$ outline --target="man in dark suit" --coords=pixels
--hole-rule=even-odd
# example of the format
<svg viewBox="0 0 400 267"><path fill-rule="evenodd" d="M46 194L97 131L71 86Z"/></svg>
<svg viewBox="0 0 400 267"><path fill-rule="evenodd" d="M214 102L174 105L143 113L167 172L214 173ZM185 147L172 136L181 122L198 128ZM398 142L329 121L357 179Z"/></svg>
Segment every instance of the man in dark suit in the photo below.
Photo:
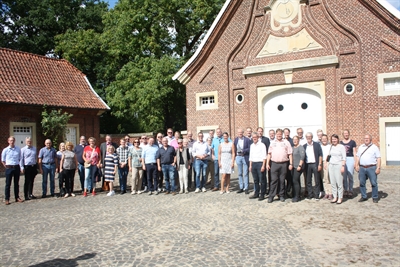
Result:
<svg viewBox="0 0 400 267"><path fill-rule="evenodd" d="M239 128L241 129L238 129L238 136L235 138L234 143L235 150L236 156L236 163L238 167L239 189L240 190L236 193L239 193L245 192L245 194L249 194L248 188L249 182L249 155L251 142L250 139L245 137L243 129Z"/></svg>
<svg viewBox="0 0 400 267"><path fill-rule="evenodd" d="M100 145L101 157L102 174L103 174L102 180L102 184L101 189L104 190L108 191L109 189L105 187L108 187L108 183L105 183L104 178L104 161L107 151L107 147L109 146L113 146L116 150L118 147L118 145L116 143L112 142L112 138L111 135L107 134L105 138L105 142L104 142Z"/></svg>
<svg viewBox="0 0 400 267"><path fill-rule="evenodd" d="M307 176L306 176L308 196L307 199L316 198L314 199L319 200L320 194L320 180L319 173L322 168L322 149L319 143L313 142L312 137L313 139L313 134L309 131L306 136L307 143L303 145L306 155L305 159L306 165ZM312 176L314 175L315 186L313 191L312 184Z"/></svg>
<svg viewBox="0 0 400 267"><path fill-rule="evenodd" d="M257 132L259 136L259 141L260 141L265 145L266 149L266 154L268 154L268 150L270 145L270 141L268 137L263 136L263 129L262 127L258 127L257 130ZM269 193L271 182L271 173L269 169L268 174L268 178L267 175L267 170L266 170L261 174L265 177L262 178L268 179L268 187L266 191L266 194L269 195Z"/></svg>

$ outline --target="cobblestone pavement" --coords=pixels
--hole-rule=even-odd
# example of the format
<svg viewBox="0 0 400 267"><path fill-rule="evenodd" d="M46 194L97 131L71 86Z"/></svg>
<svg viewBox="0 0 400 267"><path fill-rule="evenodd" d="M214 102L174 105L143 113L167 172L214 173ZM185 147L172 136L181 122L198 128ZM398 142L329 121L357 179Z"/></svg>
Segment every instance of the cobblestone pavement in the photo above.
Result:
<svg viewBox="0 0 400 267"><path fill-rule="evenodd" d="M400 215L400 168L385 168L379 178L380 201L375 205L370 198L367 202L359 203L358 181L355 182L357 196L340 205L332 204L327 201L303 201L293 204L289 199L285 203L250 200L246 194L236 194L237 176L235 172L231 194L221 195L217 192L193 193L173 196L169 195L116 195L108 198L104 192L85 198L78 192L76 197L40 199L0 206L1 232L0 240L1 255L0 266L280 266L400 266L400 233L399 229ZM35 190L37 197L41 195L41 175L36 178ZM4 178L0 178L1 198L4 199ZM25 179L21 177L21 190Z"/></svg>

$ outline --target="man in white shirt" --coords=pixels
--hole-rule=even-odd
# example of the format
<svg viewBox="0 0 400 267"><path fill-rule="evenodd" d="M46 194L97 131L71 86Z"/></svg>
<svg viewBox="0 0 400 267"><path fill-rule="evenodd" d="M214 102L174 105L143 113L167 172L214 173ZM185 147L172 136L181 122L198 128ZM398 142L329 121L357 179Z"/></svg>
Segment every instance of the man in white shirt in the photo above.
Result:
<svg viewBox="0 0 400 267"><path fill-rule="evenodd" d="M252 174L254 182L254 194L248 198L253 199L259 198L257 199L260 201L264 200L266 190L266 177L264 174L266 170L267 150L264 143L259 141L259 135L255 131L252 135L252 140L253 142L250 147L249 164L249 170Z"/></svg>
<svg viewBox="0 0 400 267"><path fill-rule="evenodd" d="M201 192L200 191L200 187L202 192L206 192L205 184L206 180L206 174L208 162L208 156L210 156L210 151L209 147L207 143L203 141L203 133L199 131L198 136L198 141L193 144L192 152L193 158L197 159L196 160L195 162L196 184L196 188L195 193ZM200 175L202 175L202 179L200 181Z"/></svg>
<svg viewBox="0 0 400 267"><path fill-rule="evenodd" d="M378 203L378 189L377 176L380 172L381 161L381 157L380 152L378 147L372 143L372 139L371 135L365 135L364 140L364 144L359 147L357 154L355 158L355 168L357 172L359 172L360 189L361 197L359 202L367 201L366 186L366 179L369 179L371 184L372 190L372 198L374 203Z"/></svg>

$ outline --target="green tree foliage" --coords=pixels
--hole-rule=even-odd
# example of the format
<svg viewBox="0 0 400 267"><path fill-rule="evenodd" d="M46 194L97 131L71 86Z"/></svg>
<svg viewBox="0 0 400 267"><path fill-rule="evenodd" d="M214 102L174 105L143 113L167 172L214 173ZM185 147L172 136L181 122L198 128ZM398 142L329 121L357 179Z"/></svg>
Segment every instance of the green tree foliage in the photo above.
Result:
<svg viewBox="0 0 400 267"><path fill-rule="evenodd" d="M86 74L97 92L111 106L111 113L106 113L101 120L101 126L102 132L132 131L155 131L171 127L178 129L186 129L186 115L185 90L183 85L170 79L194 52L222 6L224 0L120 0L115 7L103 15L104 30L100 33L94 30L71 30L56 37L56 52L71 62Z"/></svg>
<svg viewBox="0 0 400 267"><path fill-rule="evenodd" d="M92 29L96 32L102 32L102 16L107 10L108 4L102 1L89 0L2 0L0 14L1 19L0 24L0 29L2 33L0 40L0 46L13 49L44 55L53 53L55 45L54 36L65 33L68 29L73 30L83 30Z"/></svg>
<svg viewBox="0 0 400 267"><path fill-rule="evenodd" d="M42 119L41 124L44 137L51 139L54 147L58 149L59 140L64 140L66 132L68 122L73 115L66 112L62 113L62 109L56 110L53 109L49 111L45 105L42 112Z"/></svg>

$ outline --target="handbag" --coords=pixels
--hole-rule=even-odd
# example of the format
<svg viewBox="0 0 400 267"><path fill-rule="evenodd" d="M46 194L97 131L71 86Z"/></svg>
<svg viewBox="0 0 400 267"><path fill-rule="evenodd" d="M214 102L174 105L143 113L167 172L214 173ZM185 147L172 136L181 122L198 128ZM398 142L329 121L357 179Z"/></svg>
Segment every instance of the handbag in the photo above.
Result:
<svg viewBox="0 0 400 267"><path fill-rule="evenodd" d="M84 164L84 168L90 168L92 159L93 159L93 156L95 149L93 149L91 155L90 159L90 163L87 163L85 160Z"/></svg>
<svg viewBox="0 0 400 267"><path fill-rule="evenodd" d="M326 159L326 162L329 162L331 158L330 151L331 153L332 146L332 144L329 152L329 154Z"/></svg>

